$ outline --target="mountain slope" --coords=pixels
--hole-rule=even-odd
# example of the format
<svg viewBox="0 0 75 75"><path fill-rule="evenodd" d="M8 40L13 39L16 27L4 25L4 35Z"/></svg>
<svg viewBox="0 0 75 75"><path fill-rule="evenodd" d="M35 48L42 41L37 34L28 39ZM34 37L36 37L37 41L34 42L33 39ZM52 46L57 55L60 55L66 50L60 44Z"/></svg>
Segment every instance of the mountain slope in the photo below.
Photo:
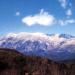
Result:
<svg viewBox="0 0 75 75"><path fill-rule="evenodd" d="M46 57L53 60L57 61L69 59L75 59L75 37L70 35L64 34L60 34L60 35L58 34L46 35L42 33L29 33L24 32L20 33L11 33L5 36L0 38L0 47L2 48L6 48L15 49L24 54L25 53L28 55L32 56L32 55L36 56L35 55L37 56Z"/></svg>
<svg viewBox="0 0 75 75"><path fill-rule="evenodd" d="M0 75L75 75L75 61L71 60L73 61L69 61L65 60L67 61L62 61L61 63L57 63L51 60L46 59L48 58L35 57L37 56L33 57L35 56L29 56L23 55L20 53L12 49L2 49L1 47L0 52Z"/></svg>

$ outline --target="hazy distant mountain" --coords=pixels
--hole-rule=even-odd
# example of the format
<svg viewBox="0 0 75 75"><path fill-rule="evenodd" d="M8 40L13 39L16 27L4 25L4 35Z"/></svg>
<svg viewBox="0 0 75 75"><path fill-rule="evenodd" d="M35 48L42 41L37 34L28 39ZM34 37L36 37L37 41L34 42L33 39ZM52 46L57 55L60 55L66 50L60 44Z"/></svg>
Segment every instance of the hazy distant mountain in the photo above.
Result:
<svg viewBox="0 0 75 75"><path fill-rule="evenodd" d="M62 60L71 59L75 59L75 37L67 34L50 34L36 33L29 33L23 32L21 33L13 33L7 34L7 35L0 38L0 47L3 48L8 48L15 49L23 53L26 53L28 55L41 56L46 57L53 60Z"/></svg>

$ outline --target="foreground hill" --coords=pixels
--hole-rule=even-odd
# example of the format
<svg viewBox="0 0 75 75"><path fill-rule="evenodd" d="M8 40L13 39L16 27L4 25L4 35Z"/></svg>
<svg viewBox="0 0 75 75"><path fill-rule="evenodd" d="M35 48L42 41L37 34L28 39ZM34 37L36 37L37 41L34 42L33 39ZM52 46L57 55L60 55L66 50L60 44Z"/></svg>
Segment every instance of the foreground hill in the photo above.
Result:
<svg viewBox="0 0 75 75"><path fill-rule="evenodd" d="M61 35L57 34L50 34L52 35L46 34L48 35L41 33L30 33L23 32L19 33L11 33L7 35L3 36L5 37L0 37L0 48L8 48L15 49L20 52L26 55L26 54L31 56L34 55L43 57L47 57L49 59L56 60L54 61L66 60L70 59L71 60L75 59L75 37L67 34L59 34Z"/></svg>
<svg viewBox="0 0 75 75"><path fill-rule="evenodd" d="M51 60L45 58L30 56L26 56L20 53L15 50L9 49L2 49L4 48L0 49L0 75L75 75L75 62L73 61L64 61L61 63L57 63Z"/></svg>

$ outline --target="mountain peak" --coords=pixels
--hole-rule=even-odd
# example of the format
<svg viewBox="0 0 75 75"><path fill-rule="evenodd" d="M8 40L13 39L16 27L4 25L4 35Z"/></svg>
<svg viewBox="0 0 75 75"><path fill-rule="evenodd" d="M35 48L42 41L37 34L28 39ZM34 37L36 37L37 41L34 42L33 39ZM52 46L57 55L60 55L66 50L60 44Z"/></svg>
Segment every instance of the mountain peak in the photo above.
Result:
<svg viewBox="0 0 75 75"><path fill-rule="evenodd" d="M74 36L67 34L60 34L59 37L62 37L67 39L74 38L75 38L75 36Z"/></svg>
<svg viewBox="0 0 75 75"><path fill-rule="evenodd" d="M61 38L70 39L71 38L75 38L75 36L73 36L69 34L47 34L47 36L53 36Z"/></svg>

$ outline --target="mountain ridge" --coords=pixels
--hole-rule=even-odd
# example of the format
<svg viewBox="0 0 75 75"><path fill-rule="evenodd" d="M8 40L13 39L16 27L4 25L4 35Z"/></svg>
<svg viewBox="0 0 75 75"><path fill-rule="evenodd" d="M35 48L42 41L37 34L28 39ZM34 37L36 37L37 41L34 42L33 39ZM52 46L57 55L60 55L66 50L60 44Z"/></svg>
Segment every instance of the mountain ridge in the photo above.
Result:
<svg viewBox="0 0 75 75"><path fill-rule="evenodd" d="M27 53L29 55L34 55L39 56L46 57L50 59L56 60L56 61L60 60L69 59L75 59L75 37L67 34L62 34L58 35L60 34L53 35L55 34L49 35L48 35L41 33L30 33L23 32L19 33L11 33L1 38L0 39L0 47L2 48L6 48L15 49L24 54L25 53Z"/></svg>

